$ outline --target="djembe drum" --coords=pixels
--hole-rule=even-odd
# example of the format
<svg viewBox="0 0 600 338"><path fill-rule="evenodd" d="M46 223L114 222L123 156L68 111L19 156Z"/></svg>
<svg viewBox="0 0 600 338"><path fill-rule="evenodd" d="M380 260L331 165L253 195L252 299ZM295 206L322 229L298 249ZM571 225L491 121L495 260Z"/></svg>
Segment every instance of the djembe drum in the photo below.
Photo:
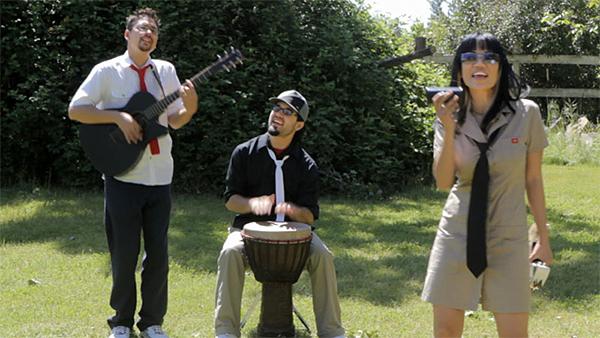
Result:
<svg viewBox="0 0 600 338"><path fill-rule="evenodd" d="M292 222L252 222L245 225L241 233L244 243L245 253L256 280L262 283L262 292L261 313L258 328L258 335L266 337L295 337L292 313L293 309L292 300L292 286L299 278L309 255L312 234L310 226L302 223Z"/></svg>

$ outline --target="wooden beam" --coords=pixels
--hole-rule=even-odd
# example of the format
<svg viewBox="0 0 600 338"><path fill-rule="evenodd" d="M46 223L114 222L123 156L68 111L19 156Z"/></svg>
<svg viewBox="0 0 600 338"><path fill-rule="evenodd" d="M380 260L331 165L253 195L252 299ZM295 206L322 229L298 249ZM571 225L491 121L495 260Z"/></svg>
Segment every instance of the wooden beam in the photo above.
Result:
<svg viewBox="0 0 600 338"><path fill-rule="evenodd" d="M531 88L531 93L530 91L529 96L534 97L558 97L556 98L565 97L571 97L575 98L579 97L584 98L600 98L600 89L591 89L569 88Z"/></svg>
<svg viewBox="0 0 600 338"><path fill-rule="evenodd" d="M433 49L429 48L422 49L403 56L396 57L392 57L379 62L378 65L382 67L389 68L407 63L411 61L419 58L423 58L425 56L432 55Z"/></svg>
<svg viewBox="0 0 600 338"><path fill-rule="evenodd" d="M427 56L423 57L423 60L428 61L430 61L438 63L445 63L449 64L452 63L453 59L453 56L451 55L447 55L433 54L435 55Z"/></svg>
<svg viewBox="0 0 600 338"><path fill-rule="evenodd" d="M600 56L582 55L551 55L553 56L545 55L509 55L508 58L511 63L530 64L569 64L592 65L600 66ZM453 55L447 55L433 54L435 55L423 57L424 60L440 63L451 63L453 59Z"/></svg>
<svg viewBox="0 0 600 338"><path fill-rule="evenodd" d="M600 56L584 55L508 55L509 61L514 62L532 64L568 64L591 65L595 65L600 66Z"/></svg>

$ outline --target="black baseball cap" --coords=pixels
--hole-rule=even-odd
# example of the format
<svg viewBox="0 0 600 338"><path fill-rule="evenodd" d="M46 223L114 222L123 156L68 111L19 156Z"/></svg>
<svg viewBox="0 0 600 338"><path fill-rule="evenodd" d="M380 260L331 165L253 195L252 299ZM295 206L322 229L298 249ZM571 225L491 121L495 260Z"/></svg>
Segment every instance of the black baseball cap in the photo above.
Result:
<svg viewBox="0 0 600 338"><path fill-rule="evenodd" d="M309 112L309 108L307 100L296 90L288 90L283 92L276 97L271 97L269 100L271 103L276 104L280 102L286 103L291 109L299 115L302 121L306 121L308 117Z"/></svg>

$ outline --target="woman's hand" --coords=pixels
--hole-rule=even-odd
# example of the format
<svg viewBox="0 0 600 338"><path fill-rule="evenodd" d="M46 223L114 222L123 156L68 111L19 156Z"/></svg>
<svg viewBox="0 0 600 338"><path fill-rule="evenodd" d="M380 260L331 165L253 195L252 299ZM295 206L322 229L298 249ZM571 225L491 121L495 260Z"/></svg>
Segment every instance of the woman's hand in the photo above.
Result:
<svg viewBox="0 0 600 338"><path fill-rule="evenodd" d="M553 256L549 241L548 239L544 240L539 240L535 245L529 256L530 263L537 259L541 260L543 262L547 265L551 265L553 262Z"/></svg>
<svg viewBox="0 0 600 338"><path fill-rule="evenodd" d="M444 126L445 129L451 128L452 130L455 128L456 124L454 116L454 113L459 110L459 97L451 92L440 92L433 96L432 101L435 108L436 112L438 118Z"/></svg>

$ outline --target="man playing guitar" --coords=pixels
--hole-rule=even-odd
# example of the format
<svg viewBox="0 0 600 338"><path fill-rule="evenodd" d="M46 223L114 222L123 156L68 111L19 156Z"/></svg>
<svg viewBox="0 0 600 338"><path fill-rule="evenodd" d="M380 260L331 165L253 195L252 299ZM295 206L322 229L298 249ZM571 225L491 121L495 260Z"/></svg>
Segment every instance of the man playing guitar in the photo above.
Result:
<svg viewBox="0 0 600 338"><path fill-rule="evenodd" d="M113 281L110 304L116 313L107 320L112 332L110 337L121 338L130 337L136 306L135 270L140 247L140 236L144 234L144 252L141 292L142 304L137 325L143 337L167 337L161 328L167 307L167 286L168 264L167 237L171 205L171 184L173 172L173 160L171 154L172 140L168 133L149 141L136 165L128 170L115 176L104 175L105 195L105 227L111 259ZM169 105L157 119L160 125L177 129L187 124L198 109L198 98L193 83L187 79L182 87L172 63L149 58L157 45L160 21L154 9L147 8L136 11L128 17L124 37L127 42L127 51L122 55L100 63L95 66L76 92L69 105L68 115L70 119L86 124L117 124L127 143L137 143L143 140L143 128L130 113L113 109L117 107L124 107L129 99L138 91L146 91L158 98L164 97L165 93L179 91L179 98Z"/></svg>

